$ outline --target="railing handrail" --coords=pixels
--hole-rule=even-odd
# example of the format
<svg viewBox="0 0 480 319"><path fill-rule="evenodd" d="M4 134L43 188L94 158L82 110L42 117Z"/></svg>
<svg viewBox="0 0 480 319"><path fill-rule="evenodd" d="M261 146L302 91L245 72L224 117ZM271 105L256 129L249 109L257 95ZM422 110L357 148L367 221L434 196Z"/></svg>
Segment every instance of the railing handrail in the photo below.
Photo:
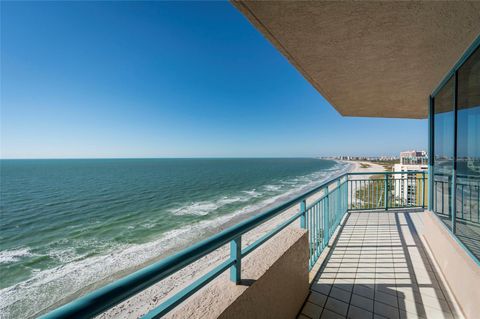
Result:
<svg viewBox="0 0 480 319"><path fill-rule="evenodd" d="M80 316L95 316L109 309L134 295L158 282L195 261L228 243L235 238L242 235L267 221L296 204L307 198L341 178L349 173L345 173L338 176L334 177L311 189L265 212L250 218L224 230L185 249L175 254L137 271L86 295L54 310L42 318L61 318ZM98 305L92 310L85 313L85 309L91 309L93 304Z"/></svg>
<svg viewBox="0 0 480 319"><path fill-rule="evenodd" d="M406 171L396 172L390 171L387 171L383 172L351 172L346 174L351 175L386 175L405 174L427 174L427 172L423 171Z"/></svg>
<svg viewBox="0 0 480 319"><path fill-rule="evenodd" d="M77 299L46 314L41 318L85 318L95 316L109 309L153 285L217 249L225 245L290 208L296 204L300 203L323 189L327 189L331 184L351 175L373 175L412 174L425 173L421 171L397 172L388 172L347 172L332 178L309 190L288 200L283 203L264 212L243 221L193 245L171 256L150 265ZM284 223L264 239L247 247L243 252L251 252L274 234L288 225ZM301 217L301 212L289 219L289 224ZM235 263L234 260L228 259L222 269Z"/></svg>

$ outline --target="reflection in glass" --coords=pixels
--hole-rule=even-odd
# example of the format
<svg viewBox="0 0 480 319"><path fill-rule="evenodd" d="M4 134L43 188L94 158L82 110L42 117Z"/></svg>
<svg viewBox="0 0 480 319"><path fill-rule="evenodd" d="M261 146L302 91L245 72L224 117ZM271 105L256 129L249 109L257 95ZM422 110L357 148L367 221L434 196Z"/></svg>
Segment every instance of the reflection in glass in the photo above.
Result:
<svg viewBox="0 0 480 319"><path fill-rule="evenodd" d="M458 72L457 123L457 181L456 210L456 227L455 232L457 236L471 251L475 255L480 258L480 208L479 204L480 200L480 143L480 49L477 49L463 65Z"/></svg>
<svg viewBox="0 0 480 319"><path fill-rule="evenodd" d="M451 202L450 198L452 183L454 148L453 136L454 124L454 80L452 77L434 98L434 211L451 230Z"/></svg>

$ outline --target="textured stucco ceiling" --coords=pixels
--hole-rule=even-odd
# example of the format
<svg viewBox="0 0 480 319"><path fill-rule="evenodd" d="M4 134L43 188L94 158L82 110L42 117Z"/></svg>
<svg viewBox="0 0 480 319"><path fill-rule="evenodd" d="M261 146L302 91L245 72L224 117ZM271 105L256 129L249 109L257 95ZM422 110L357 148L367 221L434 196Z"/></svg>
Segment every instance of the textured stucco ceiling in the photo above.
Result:
<svg viewBox="0 0 480 319"><path fill-rule="evenodd" d="M423 118L427 116L428 96L480 33L480 2L362 2L240 1L231 1L249 20L303 75L343 116L407 118Z"/></svg>

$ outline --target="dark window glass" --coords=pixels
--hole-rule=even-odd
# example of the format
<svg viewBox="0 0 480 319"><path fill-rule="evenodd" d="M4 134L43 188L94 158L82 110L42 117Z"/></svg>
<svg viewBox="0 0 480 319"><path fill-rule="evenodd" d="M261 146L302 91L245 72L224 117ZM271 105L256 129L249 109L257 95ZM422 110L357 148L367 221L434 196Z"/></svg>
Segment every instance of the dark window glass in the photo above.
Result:
<svg viewBox="0 0 480 319"><path fill-rule="evenodd" d="M456 213L455 232L457 236L471 251L475 255L480 258L480 206L479 208L480 195L479 191L480 185L480 49L477 49L462 66L458 72L457 123L457 180Z"/></svg>
<svg viewBox="0 0 480 319"><path fill-rule="evenodd" d="M453 165L454 149L453 135L454 129L454 81L452 77L434 98L434 211L451 230L451 195Z"/></svg>

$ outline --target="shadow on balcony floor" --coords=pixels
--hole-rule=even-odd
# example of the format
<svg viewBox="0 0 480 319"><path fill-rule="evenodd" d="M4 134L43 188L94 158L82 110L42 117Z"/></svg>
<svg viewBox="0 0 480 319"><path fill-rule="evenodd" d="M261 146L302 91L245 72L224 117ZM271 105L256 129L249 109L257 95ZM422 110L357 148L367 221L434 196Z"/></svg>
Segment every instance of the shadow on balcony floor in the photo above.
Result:
<svg viewBox="0 0 480 319"><path fill-rule="evenodd" d="M449 299L444 286L430 259L418 234L422 226L422 212L395 210L397 211L352 212L348 218L328 259L312 283L311 291L298 318L429 318L459 318L452 305L453 301Z"/></svg>

